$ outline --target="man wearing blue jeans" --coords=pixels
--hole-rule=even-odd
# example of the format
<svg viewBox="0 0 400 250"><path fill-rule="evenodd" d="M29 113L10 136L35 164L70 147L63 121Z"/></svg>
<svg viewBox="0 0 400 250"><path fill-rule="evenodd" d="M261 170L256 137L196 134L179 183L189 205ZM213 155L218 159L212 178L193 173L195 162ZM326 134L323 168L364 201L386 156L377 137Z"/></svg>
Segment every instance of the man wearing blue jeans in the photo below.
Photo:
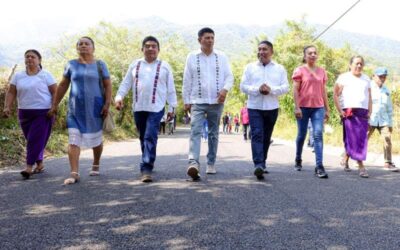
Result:
<svg viewBox="0 0 400 250"><path fill-rule="evenodd" d="M177 105L177 101L172 70L168 63L157 59L159 51L159 42L155 37L149 36L142 41L142 50L144 58L136 60L131 64L125 77L118 90L115 100L116 109L120 110L123 106L123 99L128 92L132 89L133 99L132 108L137 129L138 130L142 155L142 160L140 164L141 178L142 182L151 182L154 165L156 158L156 151L160 122L164 114L164 108L167 102L169 106L166 123L174 117L174 109Z"/></svg>
<svg viewBox="0 0 400 250"><path fill-rule="evenodd" d="M264 173L268 173L266 162L273 129L278 116L278 110L279 106L278 97L288 92L289 88L287 77L287 73L283 66L271 60L273 55L273 44L266 40L260 42L258 46L258 61L248 64L245 68L240 86L241 91L248 95L248 99L247 104L250 123L251 135L251 143L252 155L254 166L254 175L259 179L264 179Z"/></svg>
<svg viewBox="0 0 400 250"><path fill-rule="evenodd" d="M160 124L160 121L164 114L164 109L160 110L162 111L157 112L137 111L133 113L136 126L139 133L139 137L142 155L142 161L140 164L140 170L143 175L143 178L151 178L151 175L156 157L156 151L158 136L158 132Z"/></svg>
<svg viewBox="0 0 400 250"><path fill-rule="evenodd" d="M191 129L189 153L189 165L186 173L194 180L200 180L200 164L199 160L202 130L204 118L208 120L208 135L207 174L216 174L215 164L218 145L219 127L219 123L224 105L225 98L233 83L233 75L231 71L227 57L222 53L213 49L214 43L214 31L209 28L202 28L198 33L198 40L201 46L200 50L194 51L189 54L186 61L184 72L182 92L185 111L191 112Z"/></svg>

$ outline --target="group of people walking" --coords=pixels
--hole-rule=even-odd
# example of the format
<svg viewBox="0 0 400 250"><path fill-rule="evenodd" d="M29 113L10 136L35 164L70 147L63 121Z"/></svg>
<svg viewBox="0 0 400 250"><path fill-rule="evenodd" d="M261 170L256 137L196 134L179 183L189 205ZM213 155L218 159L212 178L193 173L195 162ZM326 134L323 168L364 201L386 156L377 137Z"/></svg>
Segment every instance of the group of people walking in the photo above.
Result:
<svg viewBox="0 0 400 250"><path fill-rule="evenodd" d="M169 114L165 113L160 122L159 134L161 134L165 135L166 131L166 127L168 135L173 135L176 128L176 120L175 116L173 117L168 117L168 115Z"/></svg>
<svg viewBox="0 0 400 250"><path fill-rule="evenodd" d="M69 88L67 123L69 138L68 152L70 167L70 176L64 180L64 185L73 184L79 181L79 157L81 147L93 148L93 161L90 176L100 175L100 161L103 148L103 120L108 115L112 97L112 87L109 72L106 63L94 58L95 42L89 37L81 37L76 45L78 58L67 62L61 82L57 85L52 75L41 67L41 54L35 50L28 50L25 54L26 70L17 73L12 79L6 98L4 113L9 117L13 101L17 99L20 124L27 142L26 168L20 174L27 179L33 174L44 172L43 154L60 103ZM208 149L206 167L206 174L215 174L219 134L219 124L224 107L224 102L234 80L227 57L221 52L214 49L215 32L209 28L202 28L198 33L199 50L191 52L186 59L183 78L182 95L185 111L190 112L191 126L189 146L187 174L194 181L200 180L200 154L201 140L206 122ZM153 36L143 38L142 45L143 58L135 60L129 67L126 74L117 91L114 105L118 111L124 106L124 98L131 90L133 99L132 108L135 124L138 131L142 155L140 165L141 181L151 183L156 154L158 135L161 121L171 121L175 116L175 110L178 105L172 69L168 63L158 58L160 47L159 41ZM362 57L356 56L350 60L350 71L339 76L334 87L334 97L335 105L343 121L345 151L341 164L349 171L348 160L352 158L358 162L360 177L369 177L363 163L366 157L368 136L376 129L385 136L385 167L392 170L398 169L392 164L390 136L392 129L390 93L383 85L388 70L381 68L375 72L374 83L362 72L364 61ZM240 90L248 96L246 107L241 110L240 119L244 129L244 140L251 139L251 150L254 167L254 175L259 179L263 179L268 170L266 162L271 138L278 115L279 104L278 97L289 92L289 84L285 68L273 60L274 48L272 43L266 40L258 44L257 60L247 65L244 71L240 85ZM292 75L295 113L298 129L294 166L299 172L302 168L302 151L307 131L308 121L312 123L316 162L315 175L321 178L328 178L323 163L323 125L329 118L330 113L326 88L327 74L323 68L317 66L318 53L316 47L311 45L304 48L304 64L296 69ZM368 131L368 118L371 118L372 125ZM251 132L251 137L247 135L248 128Z"/></svg>
<svg viewBox="0 0 400 250"><path fill-rule="evenodd" d="M240 124L240 120L238 115L232 116L232 114L228 112L226 112L224 116L222 118L223 129L223 133L227 134L231 134L232 132L232 128L235 133L239 133Z"/></svg>

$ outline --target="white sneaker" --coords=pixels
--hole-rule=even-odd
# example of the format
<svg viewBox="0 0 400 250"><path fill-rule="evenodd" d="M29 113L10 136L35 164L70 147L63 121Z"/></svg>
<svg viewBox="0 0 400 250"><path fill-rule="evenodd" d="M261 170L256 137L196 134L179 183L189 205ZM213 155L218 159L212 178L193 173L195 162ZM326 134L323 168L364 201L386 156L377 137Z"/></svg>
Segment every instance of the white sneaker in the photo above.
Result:
<svg viewBox="0 0 400 250"><path fill-rule="evenodd" d="M215 166L211 165L207 165L206 174L216 174L216 171Z"/></svg>

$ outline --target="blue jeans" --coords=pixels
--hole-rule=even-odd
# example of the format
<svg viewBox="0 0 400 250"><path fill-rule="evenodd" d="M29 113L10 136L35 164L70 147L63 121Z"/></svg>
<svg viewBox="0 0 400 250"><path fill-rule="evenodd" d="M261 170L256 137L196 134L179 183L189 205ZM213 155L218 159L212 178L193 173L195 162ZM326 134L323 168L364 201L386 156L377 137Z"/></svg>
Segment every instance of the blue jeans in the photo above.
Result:
<svg viewBox="0 0 400 250"><path fill-rule="evenodd" d="M160 125L160 122L164 114L164 108L160 112L150 112L142 111L134 112L134 117L137 129L138 129L142 155L142 161L140 164L140 171L143 173L151 173L153 169L156 158L156 150L158 137L158 133Z"/></svg>
<svg viewBox="0 0 400 250"><path fill-rule="evenodd" d="M228 124L227 123L223 123L223 133L228 133Z"/></svg>
<svg viewBox="0 0 400 250"><path fill-rule="evenodd" d="M199 160L200 152L201 138L204 118L207 119L208 124L208 142L207 165L214 165L216 160L216 156L218 147L219 125L220 120L224 105L222 104L193 104L191 108L191 130L189 152L189 165L193 165L200 166ZM205 118L205 114L207 117Z"/></svg>
<svg viewBox="0 0 400 250"><path fill-rule="evenodd" d="M251 142L252 156L255 168L266 168L266 161L268 153L271 138L272 134L278 115L278 109L269 110L248 109L250 124Z"/></svg>
<svg viewBox="0 0 400 250"><path fill-rule="evenodd" d="M208 139L208 125L206 121L204 121L203 124L202 136L205 141Z"/></svg>
<svg viewBox="0 0 400 250"><path fill-rule="evenodd" d="M250 132L248 128L249 126L249 124L243 124L243 133L244 139L246 142L248 138L251 139Z"/></svg>
<svg viewBox="0 0 400 250"><path fill-rule="evenodd" d="M301 108L302 114L302 118L297 120L298 131L296 141L296 161L302 159L302 155L303 147L307 132L308 124L309 119L311 119L313 136L314 142L314 146L316 161L316 166L323 166L323 126L325 114L325 108L324 107L320 108Z"/></svg>
<svg viewBox="0 0 400 250"><path fill-rule="evenodd" d="M308 146L313 148L314 146L313 147L314 143L313 133L312 124L310 120L309 119L308 126L308 133L309 135Z"/></svg>

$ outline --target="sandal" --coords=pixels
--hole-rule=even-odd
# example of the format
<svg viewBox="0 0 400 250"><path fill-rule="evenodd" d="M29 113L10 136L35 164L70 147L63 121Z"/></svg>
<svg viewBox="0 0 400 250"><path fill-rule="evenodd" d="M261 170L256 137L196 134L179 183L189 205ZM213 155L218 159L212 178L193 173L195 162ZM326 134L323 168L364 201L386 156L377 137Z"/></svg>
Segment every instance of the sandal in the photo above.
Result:
<svg viewBox="0 0 400 250"><path fill-rule="evenodd" d="M366 169L364 168L360 168L359 171L359 176L363 178L368 178L369 176Z"/></svg>
<svg viewBox="0 0 400 250"><path fill-rule="evenodd" d="M32 174L39 174L44 172L45 171L45 167L43 166L41 167L37 167L33 170Z"/></svg>
<svg viewBox="0 0 400 250"><path fill-rule="evenodd" d="M347 172L351 172L351 169L350 169L348 161L344 160L343 158L340 163L341 166L344 167L344 171Z"/></svg>
<svg viewBox="0 0 400 250"><path fill-rule="evenodd" d="M64 180L64 185L67 185L74 184L78 182L79 182L80 176L79 178L79 173L75 172L71 172L71 176L68 178Z"/></svg>
<svg viewBox="0 0 400 250"><path fill-rule="evenodd" d="M99 170L100 166L101 165L92 165L92 169L89 173L89 176L99 176L100 174Z"/></svg>
<svg viewBox="0 0 400 250"><path fill-rule="evenodd" d="M33 172L31 171L24 170L20 172L20 173L25 180L29 179L33 174Z"/></svg>

